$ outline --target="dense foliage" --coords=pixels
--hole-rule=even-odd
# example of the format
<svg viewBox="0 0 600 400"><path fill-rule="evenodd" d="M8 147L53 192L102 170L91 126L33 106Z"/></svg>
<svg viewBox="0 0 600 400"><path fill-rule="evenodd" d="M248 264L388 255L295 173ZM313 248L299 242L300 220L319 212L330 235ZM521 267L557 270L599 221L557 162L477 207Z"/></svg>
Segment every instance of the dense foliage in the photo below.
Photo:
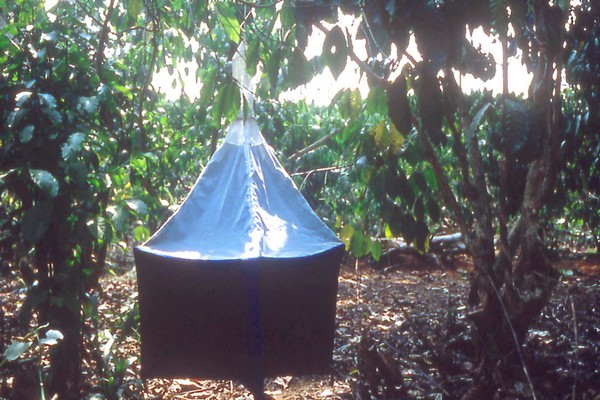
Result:
<svg viewBox="0 0 600 400"><path fill-rule="evenodd" d="M427 252L434 232L460 231L477 268L471 287L472 320L479 332L479 361L473 372L477 383L472 395L490 398L514 372L513 362L526 331L549 297L556 275L547 258L547 242L543 232L557 219L566 230L590 236L597 249L600 244L599 40L598 13L591 2L491 0L424 1L418 0L358 1L176 1L150 0L51 2L0 0L0 252L2 273L20 280L28 295L18 315L24 332L44 333L51 345L50 370L44 373L45 390L65 398L80 398L83 343L98 344L97 353L90 355L105 393L115 397L128 361L111 359L95 328L100 278L108 271L107 252L127 249L148 237L181 200L241 107L239 86L231 74L231 59L242 37L247 42L246 63L249 74L258 73L255 110L262 130L311 204L346 243L353 256L382 256L381 238L400 237L421 252ZM370 92L363 100L358 90L346 89L337 94L328 108L277 102L278 94L302 85L323 72L338 78L351 60L358 64L369 82ZM192 75L203 84L196 99L183 92L178 100L169 103L154 85L153 74L166 67L176 88ZM509 94L507 65L518 57L534 76L528 96ZM504 80L502 94L464 93L455 77L468 74L483 81L498 75ZM477 29L496 38L502 46L502 60L496 60L469 40ZM321 54L308 60L304 51L314 29L326 34ZM18 359L34 342L3 348L5 361ZM337 21L343 12L361 19L355 36ZM134 309L124 311L120 335L129 335L136 316ZM367 59L359 58L353 49L361 39L366 42ZM408 51L411 36L415 39L418 55Z"/></svg>

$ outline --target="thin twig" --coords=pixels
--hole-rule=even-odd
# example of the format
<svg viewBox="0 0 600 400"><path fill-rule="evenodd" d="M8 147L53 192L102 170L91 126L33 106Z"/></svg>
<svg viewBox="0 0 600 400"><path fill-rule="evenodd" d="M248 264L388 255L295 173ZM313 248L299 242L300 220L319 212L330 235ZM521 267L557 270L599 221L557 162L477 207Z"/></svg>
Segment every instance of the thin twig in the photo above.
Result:
<svg viewBox="0 0 600 400"><path fill-rule="evenodd" d="M374 43L377 48L377 49L383 56L385 60L390 60L390 58L383 50L379 44L375 39L375 37L373 33L363 8L362 13L363 21L365 22L364 26L366 27L367 32L370 37L371 41Z"/></svg>
<svg viewBox="0 0 600 400"><path fill-rule="evenodd" d="M314 169L307 171L296 172L289 175L292 176L296 176L309 175L318 172L340 171L341 171L347 166L332 166L330 167L323 167Z"/></svg>
<svg viewBox="0 0 600 400"><path fill-rule="evenodd" d="M337 129L323 137L319 138L318 140L306 147L300 150L289 157L288 158L289 161L293 161L314 150L322 146L330 140L334 136L342 130Z"/></svg>
<svg viewBox="0 0 600 400"><path fill-rule="evenodd" d="M269 8L275 6L280 3L284 1L285 0L278 0L274 1L271 3L266 3L262 4L257 1L256 2L252 2L244 0L235 0L237 4L238 3L255 8Z"/></svg>

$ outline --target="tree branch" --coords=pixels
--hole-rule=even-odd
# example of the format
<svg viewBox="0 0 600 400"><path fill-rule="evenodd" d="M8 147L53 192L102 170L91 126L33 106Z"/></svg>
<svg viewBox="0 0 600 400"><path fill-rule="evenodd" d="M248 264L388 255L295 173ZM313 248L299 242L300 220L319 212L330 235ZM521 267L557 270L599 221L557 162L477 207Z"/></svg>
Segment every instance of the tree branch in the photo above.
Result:
<svg viewBox="0 0 600 400"><path fill-rule="evenodd" d="M288 157L288 161L293 161L314 150L322 146L328 142L331 138L341 131L340 129L336 129L308 146L298 151L292 155Z"/></svg>
<svg viewBox="0 0 600 400"><path fill-rule="evenodd" d="M454 140L453 147L458 158L463 181L463 186L467 187L471 185L469 174L468 161L465 148L461 134L456 128L454 122L454 115L447 111L446 117ZM450 102L456 102L458 105L458 121L461 126L463 131L466 132L466 123L463 127L464 109L463 100L461 96L461 91L452 73L448 68L444 72L444 80L446 83L444 93L450 98ZM470 199L471 199L471 196L466 196Z"/></svg>
<svg viewBox="0 0 600 400"><path fill-rule="evenodd" d="M463 145L459 134L449 121L453 136L460 144L457 154L460 160L463 177L463 187L466 196L473 206L475 218L474 222L477 227L477 231L464 236L467 245L474 233L479 236L477 240L487 243L493 243L493 228L491 206L491 201L485 177L485 168L476 133L480 122L492 103L485 103L474 117L469 120L463 98L457 93L454 97L458 104L459 121L465 136L466 149ZM449 88L455 88L451 92L459 93L456 81L451 71L448 69L443 73ZM469 175L469 165L471 173Z"/></svg>
<svg viewBox="0 0 600 400"><path fill-rule="evenodd" d="M431 164L438 183L441 194L444 201L454 214L460 230L464 238L467 238L467 234L468 230L463 218L462 212L449 184L448 180L438 159L435 153L435 151L429 138L421 128L418 137L420 137L425 149L425 154L427 161Z"/></svg>
<svg viewBox="0 0 600 400"><path fill-rule="evenodd" d="M512 256L508 242L508 215L507 196L508 174L508 162L506 152L502 152L500 163L500 176L498 192L499 211L498 216L500 243L500 249L510 261ZM500 23L499 35L499 39L501 43L502 59L502 96L501 127L502 137L507 137L507 118L505 101L508 97L508 45L507 32L508 26Z"/></svg>
<svg viewBox="0 0 600 400"><path fill-rule="evenodd" d="M144 125L143 120L144 115L143 110L145 101L148 96L149 87L152 80L158 54L158 42L156 39L156 34L153 34L151 39L152 49L152 54L149 65L142 83L138 104L138 113L137 115L138 119L137 123L141 133L140 142L140 148L144 149L146 144ZM146 8L149 15L152 19L153 27L152 32L158 32L159 28L159 19L157 10L150 12L150 8L147 4Z"/></svg>
<svg viewBox="0 0 600 400"><path fill-rule="evenodd" d="M102 69L104 61L104 50L106 46L107 41L110 28L109 27L110 19L114 10L115 0L110 0L107 10L105 14L105 18L101 28L99 41L98 48L96 55L96 71L102 80Z"/></svg>

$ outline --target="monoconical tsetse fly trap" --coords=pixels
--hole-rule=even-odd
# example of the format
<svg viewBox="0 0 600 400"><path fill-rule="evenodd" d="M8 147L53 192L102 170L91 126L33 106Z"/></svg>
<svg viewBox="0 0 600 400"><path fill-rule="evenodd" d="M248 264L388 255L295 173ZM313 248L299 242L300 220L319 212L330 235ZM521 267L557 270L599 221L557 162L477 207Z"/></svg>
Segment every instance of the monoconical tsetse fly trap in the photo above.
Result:
<svg viewBox="0 0 600 400"><path fill-rule="evenodd" d="M331 360L335 327L335 310L339 265L344 252L344 245L315 214L295 186L260 133L256 120L251 116L245 121L239 119L233 122L221 147L216 151L187 197L170 219L144 244L134 250L138 281L141 329L142 377L239 379L258 397L262 396L262 379L269 376L326 373Z"/></svg>

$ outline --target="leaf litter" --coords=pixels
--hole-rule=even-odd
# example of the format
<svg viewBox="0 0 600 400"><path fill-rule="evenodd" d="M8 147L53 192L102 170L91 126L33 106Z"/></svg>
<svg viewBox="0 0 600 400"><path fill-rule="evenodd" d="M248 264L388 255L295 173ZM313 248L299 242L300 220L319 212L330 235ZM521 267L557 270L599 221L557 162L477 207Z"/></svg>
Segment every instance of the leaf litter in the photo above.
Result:
<svg viewBox="0 0 600 400"><path fill-rule="evenodd" d="M475 358L472 340L474 333L467 317L468 277L471 271L468 259L461 258L450 262L425 264L408 262L382 267L363 261L349 260L343 265L339 279L337 325L331 374L326 376L280 377L266 380L266 392L271 398L284 400L317 399L459 399L472 386L471 372ZM568 259L557 262L557 269L565 271L549 303L528 335L524 348L525 360L538 398L549 399L571 398L597 400L600 396L600 268L600 256L586 259ZM120 382L119 397L125 399L252 399L250 393L237 382L183 379L139 379L139 344L136 325L130 322L137 296L135 276L131 259L127 257L115 261L114 274L107 274L102 280L102 290L97 295L98 318L89 323L85 333L84 374L85 385L82 389L83 398L102 399L100 370L123 360L130 360ZM18 328L18 307L24 300L23 289L11 271L2 271L0 278L1 307L0 312L0 351L4 352L12 342L17 342L27 334ZM0 397L9 397L18 387L24 369L36 367L15 359L0 369ZM507 383L498 398L528 398L524 377ZM93 354L103 354L105 364L99 359Z"/></svg>

